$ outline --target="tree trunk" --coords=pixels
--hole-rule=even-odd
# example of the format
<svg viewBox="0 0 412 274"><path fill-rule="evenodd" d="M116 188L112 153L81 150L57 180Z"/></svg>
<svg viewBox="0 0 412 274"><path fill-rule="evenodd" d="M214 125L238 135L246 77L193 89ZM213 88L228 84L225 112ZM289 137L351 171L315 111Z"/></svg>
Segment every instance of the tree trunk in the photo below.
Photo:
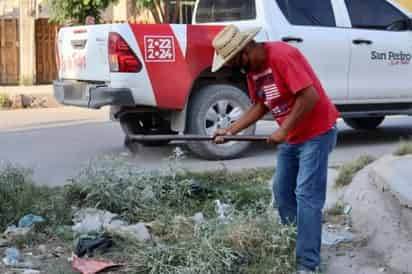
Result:
<svg viewBox="0 0 412 274"><path fill-rule="evenodd" d="M155 23L162 23L162 22L161 18L160 18L157 10L155 6L154 6L150 8L150 11L153 16L153 17L155 21Z"/></svg>
<svg viewBox="0 0 412 274"><path fill-rule="evenodd" d="M155 9L157 12L159 20L160 18L159 22L162 23L163 23L165 18L164 13L164 12L161 1L159 0L154 0Z"/></svg>
<svg viewBox="0 0 412 274"><path fill-rule="evenodd" d="M167 0L163 1L164 5L164 23L170 23L170 0Z"/></svg>
<svg viewBox="0 0 412 274"><path fill-rule="evenodd" d="M180 13L180 10L181 0L176 0L176 4L174 13L172 21L173 23L181 23L179 22L178 22Z"/></svg>

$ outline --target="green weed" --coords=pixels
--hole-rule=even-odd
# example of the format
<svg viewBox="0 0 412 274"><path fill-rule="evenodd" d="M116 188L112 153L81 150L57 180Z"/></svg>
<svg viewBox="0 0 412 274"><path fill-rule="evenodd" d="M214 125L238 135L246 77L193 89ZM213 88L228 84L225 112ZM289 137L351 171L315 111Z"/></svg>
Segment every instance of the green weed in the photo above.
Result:
<svg viewBox="0 0 412 274"><path fill-rule="evenodd" d="M408 140L402 140L399 145L398 149L394 152L394 155L398 156L402 156L412 154L412 139Z"/></svg>
<svg viewBox="0 0 412 274"><path fill-rule="evenodd" d="M352 181L353 178L355 174L366 166L376 160L375 159L375 158L369 155L363 155L353 162L348 163L343 165L339 168L339 172L335 184L336 187L341 187L349 185Z"/></svg>

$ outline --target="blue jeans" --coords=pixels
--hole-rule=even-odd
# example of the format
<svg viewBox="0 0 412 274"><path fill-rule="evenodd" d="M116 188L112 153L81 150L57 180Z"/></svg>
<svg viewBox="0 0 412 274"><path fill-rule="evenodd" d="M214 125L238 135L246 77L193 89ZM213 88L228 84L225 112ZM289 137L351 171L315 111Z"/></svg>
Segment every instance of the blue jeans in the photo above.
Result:
<svg viewBox="0 0 412 274"><path fill-rule="evenodd" d="M337 133L337 129L335 125L327 132L311 139L301 144L281 144L278 148L276 173L274 177L273 190L281 220L283 224L297 224L296 258L299 269L314 271L320 264L321 235L322 227L322 210L325 203L329 152L330 153L336 145Z"/></svg>

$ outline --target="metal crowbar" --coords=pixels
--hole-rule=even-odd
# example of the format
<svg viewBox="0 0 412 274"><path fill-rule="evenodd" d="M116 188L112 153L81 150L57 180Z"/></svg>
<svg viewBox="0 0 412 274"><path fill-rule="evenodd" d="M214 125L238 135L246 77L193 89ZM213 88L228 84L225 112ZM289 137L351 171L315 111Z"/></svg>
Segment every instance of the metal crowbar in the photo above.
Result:
<svg viewBox="0 0 412 274"><path fill-rule="evenodd" d="M128 139L134 141L139 142L162 141L213 141L214 137L212 136L184 134L182 135L144 135L128 134ZM222 137L227 141L238 141L259 142L266 142L269 136L261 135L227 135Z"/></svg>

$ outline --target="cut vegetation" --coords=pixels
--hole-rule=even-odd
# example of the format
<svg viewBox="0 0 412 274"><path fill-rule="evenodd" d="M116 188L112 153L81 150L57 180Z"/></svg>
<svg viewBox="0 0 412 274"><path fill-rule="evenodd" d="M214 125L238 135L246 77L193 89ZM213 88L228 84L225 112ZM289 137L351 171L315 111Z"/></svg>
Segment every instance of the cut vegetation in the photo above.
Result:
<svg viewBox="0 0 412 274"><path fill-rule="evenodd" d="M4 109L9 108L12 106L12 101L10 99L8 95L4 94L0 94L0 109Z"/></svg>
<svg viewBox="0 0 412 274"><path fill-rule="evenodd" d="M343 165L339 168L339 172L335 184L336 187L341 187L346 186L350 184L355 174L366 166L375 161L375 158L369 155L363 155L353 162L348 163Z"/></svg>
<svg viewBox="0 0 412 274"><path fill-rule="evenodd" d="M399 146L397 150L395 151L394 155L399 156L403 156L405 155L412 154L412 138L408 140L405 140L401 141Z"/></svg>
<svg viewBox="0 0 412 274"><path fill-rule="evenodd" d="M116 160L104 160L87 168L69 185L63 188L49 188L35 186L30 178L30 173L26 170L11 166L3 166L0 170L0 193L1 229L14 222L27 213L42 215L48 222L40 231L49 237L58 237L71 245L71 238L66 225L71 225L72 208L92 207L119 214L122 219L130 223L143 222L150 228L152 240L145 242L139 242L114 236L115 245L110 252L101 257L126 265L115 273L161 273L166 274L189 273L234 273L263 274L267 273L282 274L292 273L295 269L294 255L295 241L295 228L280 226L274 209L270 207L271 195L267 182L272 176L273 170L249 170L237 173L230 173L226 171L202 173L174 172L150 173L139 171L135 167ZM225 206L224 218L216 209L217 200ZM198 223L191 217L200 212L204 215L204 220ZM60 273L72 273L68 270L60 269Z"/></svg>

